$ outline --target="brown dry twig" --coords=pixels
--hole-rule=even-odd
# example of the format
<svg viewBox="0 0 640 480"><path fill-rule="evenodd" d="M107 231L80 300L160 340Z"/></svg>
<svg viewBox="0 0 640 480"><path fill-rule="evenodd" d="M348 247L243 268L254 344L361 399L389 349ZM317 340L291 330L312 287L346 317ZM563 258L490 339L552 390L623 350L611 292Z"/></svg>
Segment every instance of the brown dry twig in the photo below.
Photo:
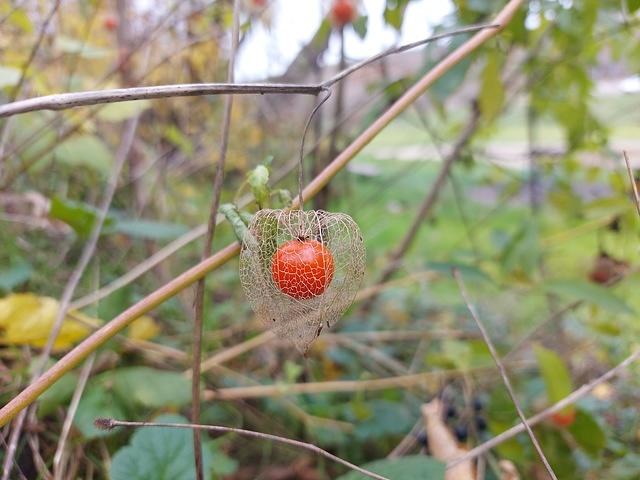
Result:
<svg viewBox="0 0 640 480"><path fill-rule="evenodd" d="M631 165L626 151L623 151L623 155L626 165L634 198L634 203L636 207L639 217L640 215L640 197L638 193L638 189Z"/></svg>
<svg viewBox="0 0 640 480"><path fill-rule="evenodd" d="M229 139L233 101L233 95L228 95L225 100L221 138L218 160L216 166L212 190L212 196L206 235L201 260L203 261L212 254L212 245L216 228L218 211L222 189ZM194 304L195 315L193 331L192 374L192 391L191 422L197 424L200 420L200 376L202 345L202 335L204 308L204 296L206 277L202 276L197 283ZM233 24L231 36L231 49L228 62L228 71L227 80L232 85L234 80L235 59L239 41L239 0L233 0ZM193 429L194 454L196 471L196 479L202 480L204 476L200 429Z"/></svg>

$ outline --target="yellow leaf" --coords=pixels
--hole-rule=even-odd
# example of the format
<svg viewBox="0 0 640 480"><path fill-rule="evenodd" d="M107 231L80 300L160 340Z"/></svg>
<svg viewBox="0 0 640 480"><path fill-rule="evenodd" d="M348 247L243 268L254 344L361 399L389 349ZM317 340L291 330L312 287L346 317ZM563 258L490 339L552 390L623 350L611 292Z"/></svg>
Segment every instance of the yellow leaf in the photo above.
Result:
<svg viewBox="0 0 640 480"><path fill-rule="evenodd" d="M28 345L36 347L42 347L46 345L51 330L58 312L59 303L56 299L48 297L40 297L30 293L12 294L0 300L0 344L19 345ZM54 345L54 349L65 349L70 347L75 343L89 334L90 330L87 325L98 325L99 321L75 311L69 311Z"/></svg>
<svg viewBox="0 0 640 480"><path fill-rule="evenodd" d="M145 315L140 317L132 322L128 329L127 336L132 339L139 340L148 340L158 335L160 328L153 318Z"/></svg>

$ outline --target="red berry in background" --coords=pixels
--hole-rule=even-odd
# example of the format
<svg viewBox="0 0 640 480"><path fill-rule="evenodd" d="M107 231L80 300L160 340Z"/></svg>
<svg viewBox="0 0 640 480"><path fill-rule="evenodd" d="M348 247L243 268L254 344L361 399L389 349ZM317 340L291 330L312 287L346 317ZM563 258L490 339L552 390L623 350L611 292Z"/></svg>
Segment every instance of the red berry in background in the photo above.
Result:
<svg viewBox="0 0 640 480"><path fill-rule="evenodd" d="M352 22L356 19L356 6L354 0L333 0L330 15L332 22L334 26L340 28Z"/></svg>
<svg viewBox="0 0 640 480"><path fill-rule="evenodd" d="M109 31L114 31L118 28L119 22L117 16L113 15L114 14L109 14L104 18L103 23L105 29Z"/></svg>
<svg viewBox="0 0 640 480"><path fill-rule="evenodd" d="M555 425L559 427L564 428L571 426L574 422L576 417L576 412L575 408L569 408L555 413L551 415L551 420Z"/></svg>
<svg viewBox="0 0 640 480"><path fill-rule="evenodd" d="M600 252L596 258L593 266L589 274L589 278L592 282L605 285L613 283L621 278L626 273L629 268L629 263L625 261L616 259L604 252Z"/></svg>
<svg viewBox="0 0 640 480"><path fill-rule="evenodd" d="M251 0L251 2L254 7L263 8L267 5L267 0Z"/></svg>
<svg viewBox="0 0 640 480"><path fill-rule="evenodd" d="M272 276L275 283L283 293L295 299L308 299L322 294L332 281L334 272L334 261L331 252L321 243L312 239L293 239L280 246L272 258Z"/></svg>

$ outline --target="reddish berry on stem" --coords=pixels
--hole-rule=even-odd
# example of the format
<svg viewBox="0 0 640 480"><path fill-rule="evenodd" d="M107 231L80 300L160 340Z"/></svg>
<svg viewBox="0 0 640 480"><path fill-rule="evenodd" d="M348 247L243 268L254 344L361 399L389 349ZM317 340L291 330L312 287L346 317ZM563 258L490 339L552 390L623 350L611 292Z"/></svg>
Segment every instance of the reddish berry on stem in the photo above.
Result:
<svg viewBox="0 0 640 480"><path fill-rule="evenodd" d="M339 28L353 22L356 17L356 9L354 0L334 0L331 7L331 19L334 26Z"/></svg>
<svg viewBox="0 0 640 480"><path fill-rule="evenodd" d="M119 24L118 18L114 15L110 14L111 15L107 15L104 19L103 24L106 30L111 31L115 31L117 28Z"/></svg>
<svg viewBox="0 0 640 480"><path fill-rule="evenodd" d="M322 294L332 281L334 272L334 261L331 252L321 243L312 239L293 239L280 246L272 258L272 276L275 283L283 293L295 299L308 299Z"/></svg>
<svg viewBox="0 0 640 480"><path fill-rule="evenodd" d="M551 420L555 425L559 427L564 428L571 426L574 422L576 417L576 412L575 408L570 408L570 409L557 412L551 415Z"/></svg>
<svg viewBox="0 0 640 480"><path fill-rule="evenodd" d="M619 260L611 256L604 252L601 252L595 259L592 269L589 273L589 278L592 282L606 285L614 282L618 280L627 273L629 267L629 263L623 260Z"/></svg>

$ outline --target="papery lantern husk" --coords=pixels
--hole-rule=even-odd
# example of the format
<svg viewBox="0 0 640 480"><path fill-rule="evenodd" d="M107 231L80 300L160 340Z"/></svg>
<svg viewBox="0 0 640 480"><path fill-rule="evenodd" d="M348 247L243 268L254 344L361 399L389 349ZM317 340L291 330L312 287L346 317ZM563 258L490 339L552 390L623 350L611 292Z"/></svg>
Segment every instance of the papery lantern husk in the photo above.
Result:
<svg viewBox="0 0 640 480"><path fill-rule="evenodd" d="M243 240L240 258L240 279L251 306L258 318L278 336L291 340L300 351L305 353L323 329L332 327L351 304L361 284L365 268L365 249L359 227L349 215L342 213L332 213L320 210L279 210L265 209L257 212L252 219ZM313 240L323 245L332 255L333 271L321 276L327 282L321 294L305 298L295 298L282 291L274 277L272 269L275 254L285 243L296 239L302 241Z"/></svg>

